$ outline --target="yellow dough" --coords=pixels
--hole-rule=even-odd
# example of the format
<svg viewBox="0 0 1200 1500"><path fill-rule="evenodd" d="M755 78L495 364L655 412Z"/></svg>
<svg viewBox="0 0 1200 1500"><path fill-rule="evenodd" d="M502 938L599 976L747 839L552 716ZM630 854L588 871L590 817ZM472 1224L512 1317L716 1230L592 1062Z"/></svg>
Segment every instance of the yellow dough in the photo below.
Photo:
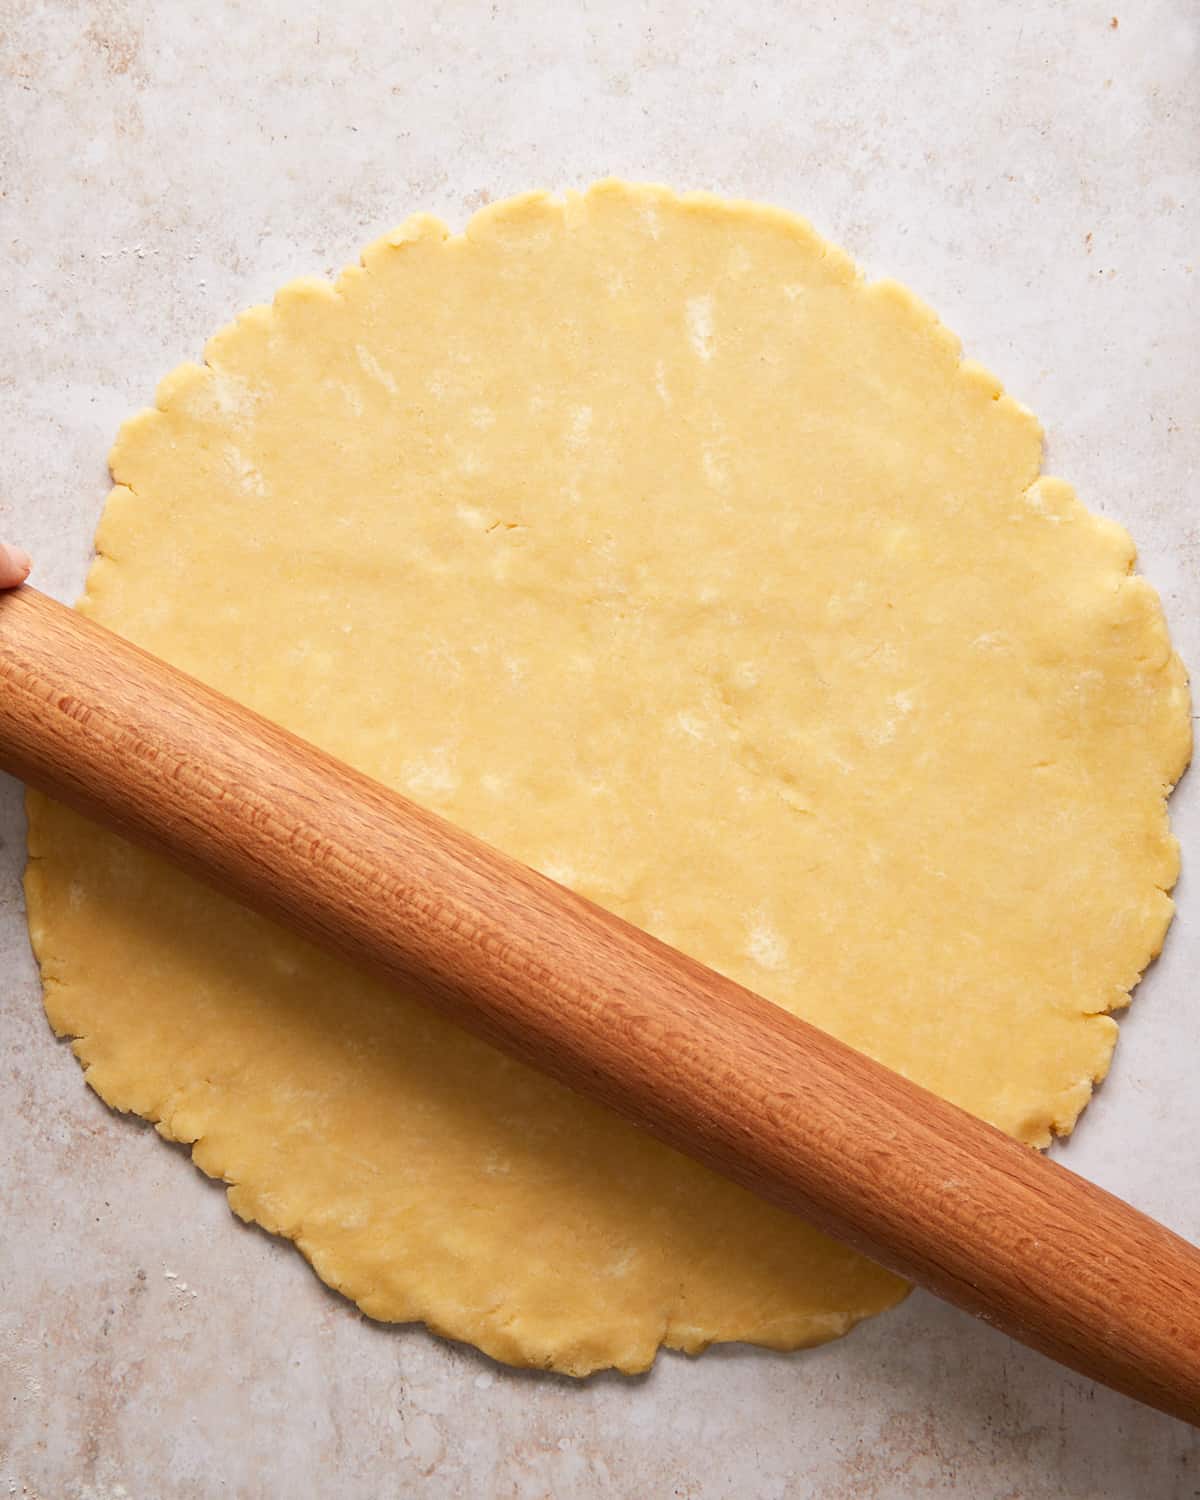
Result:
<svg viewBox="0 0 1200 1500"><path fill-rule="evenodd" d="M334 284L297 282L223 331L121 430L84 610L95 618L1032 1145L1069 1131L1111 1058L1118 1008L1163 940L1178 861L1163 802L1190 752L1186 680L1126 533L1040 474L1039 427L903 287L863 281L849 260L794 217L761 207L608 182L563 202L535 194L487 208L460 238L423 216L376 243ZM72 1038L93 1089L192 1147L239 1214L295 1241L321 1277L378 1319L422 1321L503 1360L572 1372L645 1368L661 1343L695 1352L716 1339L792 1347L831 1338L902 1297L903 1283L378 986L44 800L30 797L29 915L53 1027Z"/></svg>

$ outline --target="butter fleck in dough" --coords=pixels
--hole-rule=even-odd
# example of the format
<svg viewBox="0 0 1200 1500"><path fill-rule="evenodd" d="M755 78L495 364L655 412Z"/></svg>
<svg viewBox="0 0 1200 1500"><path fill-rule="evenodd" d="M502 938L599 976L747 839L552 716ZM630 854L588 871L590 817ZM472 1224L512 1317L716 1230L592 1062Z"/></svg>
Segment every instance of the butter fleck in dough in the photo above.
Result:
<svg viewBox="0 0 1200 1500"><path fill-rule="evenodd" d="M794 217L762 207L609 182L562 202L531 194L484 210L458 239L426 216L374 244L334 285L300 280L223 331L120 431L84 612L1032 1145L1069 1131L1108 1065L1117 1029L1111 1018L1163 941L1178 860L1163 801L1190 753L1186 680L1124 530L1084 510L1064 483L1040 476L1039 427L903 287L863 281L849 260ZM661 1343L695 1352L717 1339L791 1348L836 1336L902 1297L903 1283L441 1021L37 796L30 798L29 915L50 1013L103 1098L188 1144L240 1215L294 1240L324 1280L381 1320L419 1319L502 1360L571 1372L646 1368Z"/></svg>

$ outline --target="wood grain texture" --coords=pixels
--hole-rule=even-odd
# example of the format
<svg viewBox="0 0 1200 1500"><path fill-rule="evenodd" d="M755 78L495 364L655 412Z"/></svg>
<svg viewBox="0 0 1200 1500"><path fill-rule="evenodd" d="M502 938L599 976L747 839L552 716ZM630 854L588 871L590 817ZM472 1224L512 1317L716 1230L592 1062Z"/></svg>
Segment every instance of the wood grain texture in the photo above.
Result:
<svg viewBox="0 0 1200 1500"><path fill-rule="evenodd" d="M415 980L447 1015L500 1048L605 1103L659 1138L1063 1363L1184 1420L1200 1425L1200 1250L1119 1200L789 1014L475 839L27 586L0 596L0 765L360 966L387 977Z"/></svg>

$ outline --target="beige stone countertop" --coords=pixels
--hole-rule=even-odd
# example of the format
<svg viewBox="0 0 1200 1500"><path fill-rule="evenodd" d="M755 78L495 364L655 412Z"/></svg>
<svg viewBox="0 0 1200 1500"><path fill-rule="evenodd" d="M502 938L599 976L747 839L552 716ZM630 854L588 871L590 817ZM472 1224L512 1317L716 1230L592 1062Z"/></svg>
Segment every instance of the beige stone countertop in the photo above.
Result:
<svg viewBox="0 0 1200 1500"><path fill-rule="evenodd" d="M36 553L36 583L66 600L79 592L106 486L105 455L120 420L235 313L297 274L333 272L413 210L433 210L457 228L484 202L529 187L573 188L610 173L766 200L801 212L866 266L911 285L1045 423L1048 469L1073 481L1086 504L1130 527L1185 660L1200 665L1200 14L1193 0L1025 0L692 3L301 0L0 0L0 531ZM1187 1500L1200 1495L1200 1434L1070 1375L921 1293L838 1344L788 1357L732 1346L695 1360L665 1355L646 1377L601 1376L582 1382L508 1370L417 1329L374 1326L321 1284L292 1249L234 1221L218 1189L143 1124L106 1111L45 1023L22 910L23 820L18 786L0 776L0 1500L156 1500L160 1497L593 1497L1049 1500ZM1200 1241L1200 888L1200 785L1193 775L1172 806L1186 861L1176 925L1124 1024L1112 1074L1059 1158Z"/></svg>

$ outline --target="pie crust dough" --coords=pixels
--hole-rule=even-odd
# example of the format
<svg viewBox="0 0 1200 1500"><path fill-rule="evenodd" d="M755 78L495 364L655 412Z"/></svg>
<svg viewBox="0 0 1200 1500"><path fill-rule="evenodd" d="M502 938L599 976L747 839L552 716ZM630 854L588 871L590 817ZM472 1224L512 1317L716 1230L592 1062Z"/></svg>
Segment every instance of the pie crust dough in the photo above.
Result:
<svg viewBox="0 0 1200 1500"><path fill-rule="evenodd" d="M299 280L222 332L120 431L84 612L1034 1146L1068 1131L1110 1062L1118 1009L1164 939L1178 859L1163 801L1190 753L1187 683L1127 534L1040 473L1039 426L904 288L863 277L801 220L765 207L608 182L561 202L537 193L486 208L459 238L424 215L377 242L333 284ZM503 1360L572 1372L645 1369L661 1343L694 1352L719 1339L790 1348L835 1336L904 1295L899 1280L380 986L38 796L31 796L28 910L51 1018L110 1105L146 1117L227 1184L235 1212L295 1241L322 1278L380 1320L417 1320Z"/></svg>

